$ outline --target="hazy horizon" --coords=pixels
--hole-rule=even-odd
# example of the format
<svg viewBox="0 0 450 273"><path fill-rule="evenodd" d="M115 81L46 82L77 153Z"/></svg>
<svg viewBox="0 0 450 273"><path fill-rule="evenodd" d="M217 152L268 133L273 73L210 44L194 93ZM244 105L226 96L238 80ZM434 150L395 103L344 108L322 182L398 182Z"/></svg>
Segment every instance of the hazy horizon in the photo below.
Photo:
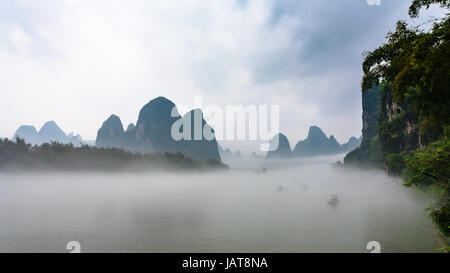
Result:
<svg viewBox="0 0 450 273"><path fill-rule="evenodd" d="M248 156L252 155L254 152L258 155L266 155L266 152L261 151L258 145L264 142L258 140L254 141L250 140L228 140L225 139L221 140L217 140L218 143L223 150L230 149L232 153L241 152L241 155ZM306 139L307 135L305 138L296 140L288 139L291 150L293 151L297 143ZM87 139L81 138L85 143L89 143L91 145L96 145L96 139ZM325 134L328 138L335 135L332 133L328 132L324 129L320 127ZM19 126L33 126L38 133L41 128L37 127L32 124L23 124ZM76 136L79 133L75 132L67 132L63 131L67 136L72 135ZM15 141L14 134L10 137L6 137L0 136L0 138L6 138ZM55 124L62 130L56 122L53 120L47 122ZM338 141L341 145L346 143L349 139L345 141L341 142ZM363 136L361 135L350 136L353 137L359 138ZM272 137L279 133L285 134L282 132L278 132L272 135ZM29 138L25 137L25 142L28 143L28 139ZM126 124L123 124L125 131L127 127ZM309 127L315 126L314 124ZM46 142L44 140L42 143Z"/></svg>

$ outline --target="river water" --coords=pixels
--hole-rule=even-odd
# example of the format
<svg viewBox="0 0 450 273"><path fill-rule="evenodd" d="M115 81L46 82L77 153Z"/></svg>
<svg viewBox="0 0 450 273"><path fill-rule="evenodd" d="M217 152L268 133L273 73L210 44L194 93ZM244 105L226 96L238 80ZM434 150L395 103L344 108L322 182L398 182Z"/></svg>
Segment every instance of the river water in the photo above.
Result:
<svg viewBox="0 0 450 273"><path fill-rule="evenodd" d="M270 161L257 160L236 162L230 162L230 171L189 174L41 174L0 174L0 252L67 252L66 245L70 240L80 242L82 252L367 252L366 245L370 240L379 242L382 252L433 252L443 245L425 210L433 203L424 195L417 190L403 187L400 182L379 171L367 171L331 167L336 157L326 157L310 160ZM338 195L338 202L333 205L328 204L331 195ZM265 166L266 172L254 171Z"/></svg>

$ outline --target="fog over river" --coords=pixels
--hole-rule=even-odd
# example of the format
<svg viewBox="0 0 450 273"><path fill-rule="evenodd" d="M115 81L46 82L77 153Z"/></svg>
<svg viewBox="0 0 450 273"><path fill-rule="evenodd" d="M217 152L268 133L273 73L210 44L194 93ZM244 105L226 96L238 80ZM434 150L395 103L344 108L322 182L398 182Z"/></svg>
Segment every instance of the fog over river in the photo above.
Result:
<svg viewBox="0 0 450 273"><path fill-rule="evenodd" d="M0 174L0 252L67 252L66 245L68 241L79 241L83 252L368 252L365 245L370 241L379 241L382 252L432 252L441 247L441 243L425 209L431 205L431 201L416 189L403 187L400 181L388 176L381 171L368 171L338 168L330 165L339 157L324 157L305 160L271 161L242 159L238 162L230 162L230 171L187 174L150 173L146 174ZM338 203L329 205L330 195L338 195ZM266 172L258 172L262 167L266 167Z"/></svg>

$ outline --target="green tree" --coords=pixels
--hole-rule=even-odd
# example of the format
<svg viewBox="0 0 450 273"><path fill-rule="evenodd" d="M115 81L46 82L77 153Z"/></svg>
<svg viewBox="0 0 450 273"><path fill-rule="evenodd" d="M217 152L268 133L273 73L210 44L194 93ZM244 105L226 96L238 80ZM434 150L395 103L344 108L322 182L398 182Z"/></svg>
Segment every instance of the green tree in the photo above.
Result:
<svg viewBox="0 0 450 273"><path fill-rule="evenodd" d="M422 7L429 8L431 4L439 4L444 8L450 8L450 0L413 0L413 1L409 9L409 15L412 17L417 17L419 14L419 12Z"/></svg>
<svg viewBox="0 0 450 273"><path fill-rule="evenodd" d="M402 103L406 100L411 102L421 121L420 125L422 132L429 128L446 126L450 121L450 87L448 83L450 78L450 55L450 21L448 16L444 19L435 23L431 31L426 32L415 27L410 27L403 21L398 22L395 31L388 34L388 42L375 50L367 54L363 64L363 70L364 74L362 82L363 90L367 89L383 80L391 83L393 96L397 102Z"/></svg>
<svg viewBox="0 0 450 273"><path fill-rule="evenodd" d="M411 155L405 157L406 167L404 172L406 184L407 186L414 185L431 187L435 193L437 193L439 198L435 205L431 210L431 216L433 220L447 236L450 235L450 163L450 138L446 136L441 140L430 144L426 149L414 151Z"/></svg>

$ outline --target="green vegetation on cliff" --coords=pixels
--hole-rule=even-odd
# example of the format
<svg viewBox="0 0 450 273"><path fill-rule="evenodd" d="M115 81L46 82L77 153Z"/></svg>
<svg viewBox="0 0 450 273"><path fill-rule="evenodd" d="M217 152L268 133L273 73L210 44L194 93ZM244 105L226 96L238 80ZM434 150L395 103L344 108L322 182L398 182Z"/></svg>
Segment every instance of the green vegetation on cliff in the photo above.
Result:
<svg viewBox="0 0 450 273"><path fill-rule="evenodd" d="M405 168L403 172L406 186L412 185L428 187L439 198L435 205L431 210L431 216L434 221L447 236L450 235L450 165L450 128L446 128L444 137L440 140L432 143L423 149L415 150L403 157Z"/></svg>
<svg viewBox="0 0 450 273"><path fill-rule="evenodd" d="M449 139L450 117L450 20L448 12L445 18L434 20L428 30L410 26L402 20L398 22L395 31L389 33L385 44L366 55L363 65L362 87L363 91L363 140L360 148L348 154L345 159L345 163L383 166L390 174L404 177L406 186L413 185L425 188L438 195L437 201L430 214L433 220L446 235L450 235L450 146ZM422 6L427 8L432 4L439 4L446 9L450 8L450 0L413 0L409 12L412 17L417 17ZM378 97L371 95L374 86L379 86ZM368 122L370 116L377 116L377 122Z"/></svg>
<svg viewBox="0 0 450 273"><path fill-rule="evenodd" d="M392 99L401 109L401 105L406 106L411 109L403 109L413 111L419 118L420 134L431 134L431 140L443 132L443 128L450 123L449 81L450 77L450 19L448 14L445 18L434 22L432 28L428 31L422 30L417 27L410 27L403 21L399 21L395 31L388 34L388 42L373 51L368 53L363 63L363 70L364 74L362 82L363 91L382 81L387 82ZM414 1L412 10L416 10L421 2L427 5L433 2L449 6L450 0L437 1Z"/></svg>

